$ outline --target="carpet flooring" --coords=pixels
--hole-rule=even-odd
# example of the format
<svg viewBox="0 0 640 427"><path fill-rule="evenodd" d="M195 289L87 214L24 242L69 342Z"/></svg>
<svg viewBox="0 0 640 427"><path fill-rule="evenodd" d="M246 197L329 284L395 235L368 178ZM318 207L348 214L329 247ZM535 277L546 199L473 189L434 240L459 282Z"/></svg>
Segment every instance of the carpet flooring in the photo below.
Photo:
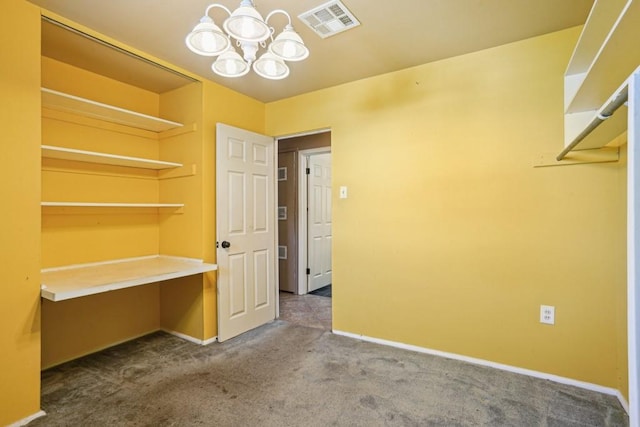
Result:
<svg viewBox="0 0 640 427"><path fill-rule="evenodd" d="M448 359L381 346L335 335L328 331L278 320L226 342L202 346L159 332L44 371L42 375L42 408L48 415L32 422L31 426L446 426L628 426L627 415L614 397L551 382Z"/></svg>
<svg viewBox="0 0 640 427"><path fill-rule="evenodd" d="M309 294L303 295L297 295L285 292L280 292L280 319L294 324L323 329L329 331L332 329L332 299Z"/></svg>

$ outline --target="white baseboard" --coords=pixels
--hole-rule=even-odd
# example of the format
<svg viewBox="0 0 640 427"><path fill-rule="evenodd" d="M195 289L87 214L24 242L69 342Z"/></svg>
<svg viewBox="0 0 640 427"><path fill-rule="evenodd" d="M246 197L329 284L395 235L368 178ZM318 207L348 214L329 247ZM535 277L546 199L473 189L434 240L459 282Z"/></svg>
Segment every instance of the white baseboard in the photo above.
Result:
<svg viewBox="0 0 640 427"><path fill-rule="evenodd" d="M24 426L28 424L32 421L38 418L45 416L47 414L43 411L41 410L36 413L30 416L16 422L8 425L7 427L19 427Z"/></svg>
<svg viewBox="0 0 640 427"><path fill-rule="evenodd" d="M163 328L162 331L180 338L190 342L205 346L217 341L217 336L206 340L201 340L191 336L175 331Z"/></svg>
<svg viewBox="0 0 640 427"><path fill-rule="evenodd" d="M206 340L202 341L202 345L206 346L207 345L211 344L215 342L217 342L218 339L216 335L215 337L210 338Z"/></svg>
<svg viewBox="0 0 640 427"><path fill-rule="evenodd" d="M503 364L490 361L441 351L377 338L336 330L332 330L334 334L359 340L402 349L451 359L488 367L510 372L547 380L562 384L569 385L609 395L615 396L628 414L629 412L629 404L619 390L612 388L551 374Z"/></svg>

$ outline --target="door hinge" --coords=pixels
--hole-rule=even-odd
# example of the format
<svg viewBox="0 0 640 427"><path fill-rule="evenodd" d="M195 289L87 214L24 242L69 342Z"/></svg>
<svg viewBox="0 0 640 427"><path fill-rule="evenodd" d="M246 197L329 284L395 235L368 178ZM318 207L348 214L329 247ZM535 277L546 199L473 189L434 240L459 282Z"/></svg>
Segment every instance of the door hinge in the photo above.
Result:
<svg viewBox="0 0 640 427"><path fill-rule="evenodd" d="M311 272L310 268L307 268L306 270L306 274L309 275L311 274Z"/></svg>
<svg viewBox="0 0 640 427"><path fill-rule="evenodd" d="M310 168L307 167L306 170L306 174L309 175L310 175Z"/></svg>

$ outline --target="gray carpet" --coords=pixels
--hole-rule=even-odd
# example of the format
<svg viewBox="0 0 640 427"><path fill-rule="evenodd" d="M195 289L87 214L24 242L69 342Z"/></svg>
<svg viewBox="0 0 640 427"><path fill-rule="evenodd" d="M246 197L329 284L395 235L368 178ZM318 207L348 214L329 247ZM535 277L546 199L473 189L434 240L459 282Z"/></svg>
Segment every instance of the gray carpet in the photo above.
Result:
<svg viewBox="0 0 640 427"><path fill-rule="evenodd" d="M280 292L279 300L280 304L280 319L294 324L324 329L328 331L332 330L332 299L309 294L303 295L296 295L284 292Z"/></svg>
<svg viewBox="0 0 640 427"><path fill-rule="evenodd" d="M222 344L216 343L205 347L192 344L164 333L157 333L45 371L42 376L42 407L49 415L32 422L31 426L393 426L628 426L626 414L614 397L456 361L380 346L334 335L327 331L277 321Z"/></svg>

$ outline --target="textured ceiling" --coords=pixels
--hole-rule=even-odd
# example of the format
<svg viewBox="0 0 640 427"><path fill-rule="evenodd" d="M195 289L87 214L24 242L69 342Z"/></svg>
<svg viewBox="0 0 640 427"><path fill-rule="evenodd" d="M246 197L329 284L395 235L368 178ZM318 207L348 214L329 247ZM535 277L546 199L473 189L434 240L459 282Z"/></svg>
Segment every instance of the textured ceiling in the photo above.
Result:
<svg viewBox="0 0 640 427"><path fill-rule="evenodd" d="M322 4L325 0L255 0L256 7L264 16L273 9L285 9L292 17L294 26L312 53L304 62L290 63L291 73L287 79L279 81L265 80L253 73L238 79L220 78L210 70L212 59L195 55L184 46L184 37L199 20L210 1L202 0L29 0L34 4L150 54L259 100L267 102L417 65L488 48L583 24L584 24L594 0L407 0L394 2L377 0L341 0L362 24L358 27L325 39L320 38L298 19L297 15ZM279 31L285 23L283 15L275 15L270 23ZM226 17L220 9L213 9L211 15L219 25ZM218 0L232 10L239 4L239 0Z"/></svg>

